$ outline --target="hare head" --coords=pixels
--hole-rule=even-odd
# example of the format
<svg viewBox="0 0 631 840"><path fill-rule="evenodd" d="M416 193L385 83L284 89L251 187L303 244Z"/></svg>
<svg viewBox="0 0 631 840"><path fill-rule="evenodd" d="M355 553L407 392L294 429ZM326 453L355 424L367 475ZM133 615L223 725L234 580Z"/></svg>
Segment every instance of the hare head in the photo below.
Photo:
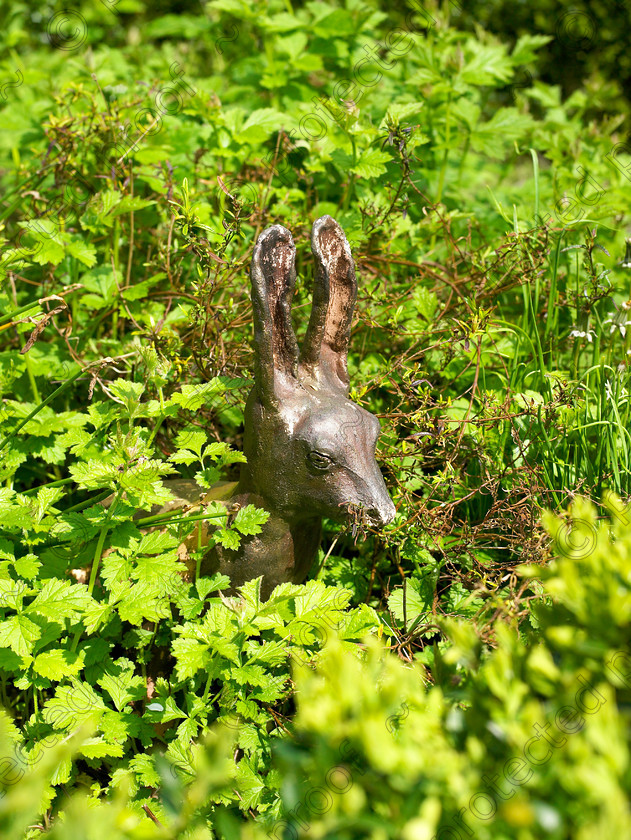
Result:
<svg viewBox="0 0 631 840"><path fill-rule="evenodd" d="M290 310L295 281L295 247L290 231L277 224L261 233L254 250L251 269L255 354L255 384L246 406L244 450L248 460L243 466L242 482L265 500L267 506L289 521L327 517L343 520L353 508L361 510L367 522L375 527L390 523L396 513L375 458L375 447L380 427L377 418L348 399L347 355L357 287L350 247L340 226L331 216L323 216L313 224L311 244L316 266L311 314L301 353L292 327Z"/></svg>

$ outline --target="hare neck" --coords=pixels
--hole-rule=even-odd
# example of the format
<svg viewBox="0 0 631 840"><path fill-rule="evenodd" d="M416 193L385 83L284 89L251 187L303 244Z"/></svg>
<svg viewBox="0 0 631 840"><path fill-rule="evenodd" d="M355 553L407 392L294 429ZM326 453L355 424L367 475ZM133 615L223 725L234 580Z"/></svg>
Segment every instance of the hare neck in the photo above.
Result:
<svg viewBox="0 0 631 840"><path fill-rule="evenodd" d="M248 485L240 482L236 492L227 503L233 509L251 504L267 510L271 514L258 535L244 537L238 552L224 549L222 545L215 545L211 553L215 558L203 571L203 575L220 571L229 576L232 582L232 589L236 590L251 578L263 576L261 596L267 598L275 586L285 582L300 583L304 582L317 555L321 534L321 517L289 516L272 506L260 495L247 489Z"/></svg>
<svg viewBox="0 0 631 840"><path fill-rule="evenodd" d="M248 497L247 504L253 504L257 507L265 509L277 519L284 521L290 529L298 525L302 526L306 525L313 529L321 527L322 517L314 513L307 508L296 509L282 504L275 498L271 498L256 485L247 464L242 464L240 476L232 497L236 501L242 502L242 497Z"/></svg>

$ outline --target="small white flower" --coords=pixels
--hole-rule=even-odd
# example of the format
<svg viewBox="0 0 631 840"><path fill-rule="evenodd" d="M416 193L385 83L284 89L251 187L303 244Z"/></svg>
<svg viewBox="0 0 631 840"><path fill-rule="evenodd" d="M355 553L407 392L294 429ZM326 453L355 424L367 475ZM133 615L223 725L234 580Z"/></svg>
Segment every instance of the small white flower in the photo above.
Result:
<svg viewBox="0 0 631 840"><path fill-rule="evenodd" d="M631 320L623 320L620 314L618 314L603 321L603 326L610 323L610 335L618 330L624 339L626 335L627 326L631 325Z"/></svg>
<svg viewBox="0 0 631 840"><path fill-rule="evenodd" d="M593 331L584 331L576 329L573 329L568 336L571 338L586 338L590 344L593 340L593 335L594 335Z"/></svg>

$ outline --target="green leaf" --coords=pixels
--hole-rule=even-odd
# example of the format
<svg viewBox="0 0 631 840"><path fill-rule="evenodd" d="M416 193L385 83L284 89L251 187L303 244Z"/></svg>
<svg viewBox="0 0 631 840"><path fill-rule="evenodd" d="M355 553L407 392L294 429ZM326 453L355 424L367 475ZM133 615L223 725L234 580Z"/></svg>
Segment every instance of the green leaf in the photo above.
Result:
<svg viewBox="0 0 631 840"><path fill-rule="evenodd" d="M0 537L0 560L9 560L13 561L15 557L14 550L14 544L10 540Z"/></svg>
<svg viewBox="0 0 631 840"><path fill-rule="evenodd" d="M212 402L219 395L225 392L225 387L219 376L206 383L194 385L184 384L181 389L181 393L175 392L166 403L166 405L178 405L190 411L196 411L204 405Z"/></svg>
<svg viewBox="0 0 631 840"><path fill-rule="evenodd" d="M94 634L102 625L106 623L113 610L113 605L106 603L100 603L93 601L86 609L83 617L83 621L85 629L88 634Z"/></svg>
<svg viewBox="0 0 631 840"><path fill-rule="evenodd" d="M234 531L220 528L212 533L212 539L226 548L230 550L238 550L240 543L240 536Z"/></svg>
<svg viewBox="0 0 631 840"><path fill-rule="evenodd" d="M24 597L30 592L28 585L23 581L15 581L11 579L0 580L0 607L8 607L17 610L21 610Z"/></svg>
<svg viewBox="0 0 631 840"><path fill-rule="evenodd" d="M261 533L261 527L269 519L270 513L262 509L258 509L253 505L250 504L239 510L232 524L242 535L253 535Z"/></svg>
<svg viewBox="0 0 631 840"><path fill-rule="evenodd" d="M74 676L80 672L84 666L84 653L61 649L54 649L56 650L47 651L36 656L33 665L34 671L47 678L53 680L58 681L68 676Z"/></svg>
<svg viewBox="0 0 631 840"><path fill-rule="evenodd" d="M216 573L210 577L201 577L196 580L195 585L197 591L202 601L206 599L209 593L227 588L230 586L230 577L220 573Z"/></svg>
<svg viewBox="0 0 631 840"><path fill-rule="evenodd" d="M394 103L389 106L386 116L393 120L398 124L405 124L405 120L409 117L419 113L425 107L425 103L420 101L409 103ZM387 120L385 116L380 125L381 130L387 128Z"/></svg>
<svg viewBox="0 0 631 840"><path fill-rule="evenodd" d="M171 617L170 603L168 599L157 595L155 582L141 582L136 584L126 591L118 606L118 612L121 620L126 621L138 626L147 620L156 622Z"/></svg>
<svg viewBox="0 0 631 840"><path fill-rule="evenodd" d="M154 531L144 536L143 537L137 549L137 554L157 554L177 548L180 542L180 540L167 532Z"/></svg>
<svg viewBox="0 0 631 840"><path fill-rule="evenodd" d="M104 228L113 226L113 220L110 216L111 211L115 208L122 198L122 193L110 189L98 193L91 198L80 220L83 228L94 233L100 233Z"/></svg>
<svg viewBox="0 0 631 840"><path fill-rule="evenodd" d="M383 174L386 170L385 164L392 161L392 156L388 153L379 149L369 149L362 153L355 166L352 166L350 171L362 178L375 178Z"/></svg>
<svg viewBox="0 0 631 840"><path fill-rule="evenodd" d="M83 755L84 757L92 759L108 757L115 758L122 758L124 754L124 749L122 745L109 743L102 738L93 737L83 740L78 750L79 754Z"/></svg>
<svg viewBox="0 0 631 840"><path fill-rule="evenodd" d="M29 665L32 658L27 654L24 656L19 656L10 649L0 647L0 668L6 671L15 672L23 672Z"/></svg>
<svg viewBox="0 0 631 840"><path fill-rule="evenodd" d="M492 85L497 82L508 83L512 77L513 71L513 64L506 54L505 47L494 44L486 44L470 40L468 44L473 55L471 55L460 72L461 81L471 85L483 86Z"/></svg>
<svg viewBox="0 0 631 840"><path fill-rule="evenodd" d="M61 624L67 619L74 621L78 620L92 600L84 584L71 584L67 581L52 578L46 581L39 594L26 610L28 614L35 613L45 617L54 622Z"/></svg>
<svg viewBox="0 0 631 840"><path fill-rule="evenodd" d="M105 463L101 459L92 458L85 462L78 462L70 465L69 470L75 482L80 486L86 489L91 489L114 488L120 476L120 473L116 465Z"/></svg>
<svg viewBox="0 0 631 840"><path fill-rule="evenodd" d="M87 291L93 293L82 296L82 302L92 308L101 309L111 304L114 300L118 291L116 279L113 269L110 265L101 265L82 275L81 281Z"/></svg>
<svg viewBox="0 0 631 840"><path fill-rule="evenodd" d="M125 660L119 660L108 668L115 670L119 673L108 673L96 681L111 697L118 711L122 711L130 701L142 699L146 694L146 686L142 676L133 674L134 664ZM127 662L127 666L119 664Z"/></svg>
<svg viewBox="0 0 631 840"><path fill-rule="evenodd" d="M173 463L190 465L199 461L199 456L187 450L178 450L178 451L170 455L168 460L173 462Z"/></svg>
<svg viewBox="0 0 631 840"><path fill-rule="evenodd" d="M64 259L65 251L62 235L58 224L48 219L42 218L28 222L19 222L20 226L28 231L30 237L36 242L36 250L31 259L39 265L53 264L57 265Z"/></svg>
<svg viewBox="0 0 631 840"><path fill-rule="evenodd" d="M537 34L524 34L519 37L515 45L511 54L511 58L515 65L525 64L534 61L537 57L536 52L540 47L545 45L553 40L552 36Z"/></svg>
<svg viewBox="0 0 631 840"><path fill-rule="evenodd" d="M129 767L138 775L141 785L152 788L158 788L162 785L162 780L156 769L152 756L146 754L142 754L133 757L129 763Z"/></svg>
<svg viewBox="0 0 631 840"><path fill-rule="evenodd" d="M239 131L238 139L245 142L254 143L259 143L267 139L272 133L285 126L287 126L288 120L287 116L271 108L263 108L252 112L245 123Z"/></svg>
<svg viewBox="0 0 631 840"><path fill-rule="evenodd" d="M173 641L172 646L173 654L176 660L176 670L178 679L183 680L195 676L196 673L207 670L211 660L211 656L208 645L194 639L178 638Z"/></svg>
<svg viewBox="0 0 631 840"><path fill-rule="evenodd" d="M344 618L338 632L340 638L346 640L355 640L360 641L368 635L379 631L381 624L379 617L374 609L365 604L360 604L359 606L348 613L344 613Z"/></svg>
<svg viewBox="0 0 631 840"><path fill-rule="evenodd" d="M177 561L177 552L173 550L170 554L150 555L137 559L136 565L131 574L132 578L152 589L155 595L161 596L174 594L183 584L182 576L186 571L185 565Z"/></svg>
<svg viewBox="0 0 631 840"><path fill-rule="evenodd" d="M153 287L166 275L160 272L145 281L135 282L128 287L121 290L121 296L126 300L133 301L145 298Z"/></svg>
<svg viewBox="0 0 631 840"><path fill-rule="evenodd" d="M451 585L448 590L446 595L441 599L445 612L458 614L464 616L473 616L482 606L484 602L480 598L467 591L460 581L456 580Z"/></svg>
<svg viewBox="0 0 631 840"><path fill-rule="evenodd" d="M214 460L219 461L224 465L247 461L245 455L241 452L233 450L230 445L224 442L212 442L204 449L204 457L210 456Z"/></svg>
<svg viewBox="0 0 631 840"><path fill-rule="evenodd" d="M23 614L12 616L8 619L0 623L0 646L10 647L15 653L21 656L32 653L34 644L41 635L41 630L39 626L34 623Z"/></svg>
<svg viewBox="0 0 631 840"><path fill-rule="evenodd" d="M142 383L119 379L109 384L110 389L114 400L123 404L126 408L130 416L134 416L135 412L139 405L141 397L146 387Z"/></svg>
<svg viewBox="0 0 631 840"><path fill-rule="evenodd" d="M515 108L499 108L488 122L477 126L471 135L471 147L477 151L496 156L501 155L506 145L516 140L522 140L533 125L533 119L529 115L521 113Z"/></svg>
<svg viewBox="0 0 631 840"><path fill-rule="evenodd" d="M239 763L236 777L236 781L240 794L240 807L244 810L250 808L254 808L260 803L263 792L266 787L265 783L256 773L249 764L246 759L242 759Z"/></svg>
<svg viewBox="0 0 631 840"><path fill-rule="evenodd" d="M93 717L100 717L106 708L102 699L87 682L83 682L71 677L71 685L57 685L54 697L47 701L44 706L43 719L57 730L75 729L83 722Z"/></svg>
<svg viewBox="0 0 631 840"><path fill-rule="evenodd" d="M116 207L111 212L111 216L115 217L134 211L140 210L156 204L155 200L144 199L139 196L128 196L123 197Z"/></svg>
<svg viewBox="0 0 631 840"><path fill-rule="evenodd" d="M255 664L248 664L246 665L230 669L230 676L238 685L265 686L270 680L270 674L260 666Z"/></svg>
<svg viewBox="0 0 631 840"><path fill-rule="evenodd" d="M190 450L196 454L198 461L201 457L202 449L207 440L207 436L205 432L194 428L188 428L180 431L176 437L175 442L178 449Z"/></svg>
<svg viewBox="0 0 631 840"><path fill-rule="evenodd" d="M84 265L91 268L96 262L96 251L94 246L90 243L78 236L71 236L65 235L67 253L77 259Z"/></svg>
<svg viewBox="0 0 631 840"><path fill-rule="evenodd" d="M152 700L147 706L147 711L144 716L149 720L162 723L167 723L179 719L184 719L188 716L178 708L173 698L169 696L164 698L159 697Z"/></svg>
<svg viewBox="0 0 631 840"><path fill-rule="evenodd" d="M221 471L216 467L208 467L195 473L195 480L198 485L206 489L211 489L213 485L219 481L221 477Z"/></svg>
<svg viewBox="0 0 631 840"><path fill-rule="evenodd" d="M434 589L432 585L427 586L415 578L407 578L404 585L393 590L388 599L388 606L397 621L403 626L404 620L408 629L420 617L431 613L434 595Z"/></svg>

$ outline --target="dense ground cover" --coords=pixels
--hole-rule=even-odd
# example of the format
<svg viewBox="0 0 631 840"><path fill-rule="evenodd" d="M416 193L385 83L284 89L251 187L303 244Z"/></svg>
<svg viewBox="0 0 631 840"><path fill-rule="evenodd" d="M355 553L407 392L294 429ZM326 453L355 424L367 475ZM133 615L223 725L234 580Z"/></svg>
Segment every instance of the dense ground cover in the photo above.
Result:
<svg viewBox="0 0 631 840"><path fill-rule="evenodd" d="M451 5L417 4L387 13L383 4L214 0L202 8L115 0L65 10L7 2L0 75L0 170L4 243L0 260L0 698L3 704L0 822L6 837L50 835L121 836L406 838L457 837L581 838L628 833L629 522L623 501L629 497L629 270L624 254L631 158L616 78L575 80L570 96L538 77L558 52L571 62L585 45L567 8L553 6L554 27L499 40ZM359 297L349 362L353 399L380 416L382 428L378 457L399 513L381 535L326 524L320 557L305 586L283 586L264 604L253 582L236 602L223 597L223 577L183 580L176 547L192 523L167 521L162 533L143 534L131 517L136 508L166 499L159 477L234 478L239 468L244 400L251 383L249 263L254 239L268 225L280 221L292 230L298 247L296 313L309 304L311 273L308 234L313 219L331 213L347 231L358 269ZM260 526L260 515L221 522L216 538L233 543ZM112 512L98 503L113 492L121 502Z"/></svg>

